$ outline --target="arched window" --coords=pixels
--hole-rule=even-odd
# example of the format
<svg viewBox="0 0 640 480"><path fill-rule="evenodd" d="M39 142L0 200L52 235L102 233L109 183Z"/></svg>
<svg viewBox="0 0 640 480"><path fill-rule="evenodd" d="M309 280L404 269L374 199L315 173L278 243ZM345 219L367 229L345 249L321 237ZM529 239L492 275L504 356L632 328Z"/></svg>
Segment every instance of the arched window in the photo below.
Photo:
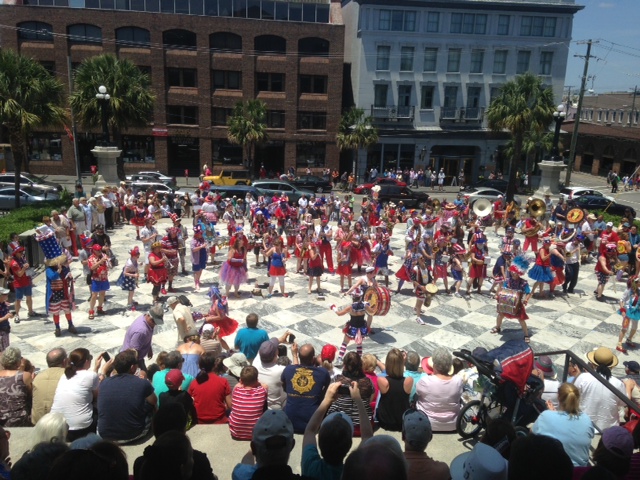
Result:
<svg viewBox="0 0 640 480"><path fill-rule="evenodd" d="M195 33L187 30L177 29L165 31L163 34L163 43L166 48L192 49L197 47L196 37Z"/></svg>
<svg viewBox="0 0 640 480"><path fill-rule="evenodd" d="M261 54L286 54L286 39L282 37L273 35L263 35L254 38L254 50Z"/></svg>
<svg viewBox="0 0 640 480"><path fill-rule="evenodd" d="M118 44L123 46L140 47L148 48L150 45L150 34L149 30L137 27L122 27L117 29L116 30L116 40Z"/></svg>
<svg viewBox="0 0 640 480"><path fill-rule="evenodd" d="M242 52L242 36L228 32L217 32L210 35L210 49L215 51L238 52Z"/></svg>
<svg viewBox="0 0 640 480"><path fill-rule="evenodd" d="M308 38L303 38L298 41L298 51L300 56L329 56L330 42L324 39L316 37L306 37Z"/></svg>
<svg viewBox="0 0 640 480"><path fill-rule="evenodd" d="M71 25L66 29L69 37L69 42L75 44L102 44L102 32L100 27L88 24L74 24L76 25Z"/></svg>
<svg viewBox="0 0 640 480"><path fill-rule="evenodd" d="M52 26L48 23L33 21L28 22L23 22L18 24L18 39L22 40L37 41L42 41L49 42L53 41Z"/></svg>

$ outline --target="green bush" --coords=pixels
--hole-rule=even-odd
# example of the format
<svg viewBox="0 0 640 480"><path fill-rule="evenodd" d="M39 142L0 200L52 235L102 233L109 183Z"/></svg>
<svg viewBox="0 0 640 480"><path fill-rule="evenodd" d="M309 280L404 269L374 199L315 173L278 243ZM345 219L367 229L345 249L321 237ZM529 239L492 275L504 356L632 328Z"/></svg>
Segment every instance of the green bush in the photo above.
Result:
<svg viewBox="0 0 640 480"><path fill-rule="evenodd" d="M603 220L606 222L612 222L616 228L623 223L623 217L618 215L614 215L604 212L601 210L594 210L589 212L597 216L601 214L603 215ZM640 221L636 220L635 219L634 223L640 230Z"/></svg>
<svg viewBox="0 0 640 480"><path fill-rule="evenodd" d="M71 204L70 194L64 190L59 200L44 202L34 205L23 206L8 213L0 218L0 241L7 242L10 238L11 233L16 233L20 234L25 231L32 229L42 224L42 217L49 216L52 210L59 209L64 206L68 208Z"/></svg>

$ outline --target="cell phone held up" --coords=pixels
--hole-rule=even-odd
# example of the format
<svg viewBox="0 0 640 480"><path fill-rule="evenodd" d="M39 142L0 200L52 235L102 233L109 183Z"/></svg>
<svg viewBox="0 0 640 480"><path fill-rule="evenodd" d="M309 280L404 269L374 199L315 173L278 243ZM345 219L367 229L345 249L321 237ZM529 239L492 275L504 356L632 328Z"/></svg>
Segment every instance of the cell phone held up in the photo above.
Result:
<svg viewBox="0 0 640 480"><path fill-rule="evenodd" d="M108 352L104 352L102 355L103 360L104 362L108 362L111 358Z"/></svg>
<svg viewBox="0 0 640 480"><path fill-rule="evenodd" d="M294 343L296 336L293 334L289 334L287 337L287 343L292 344Z"/></svg>
<svg viewBox="0 0 640 480"><path fill-rule="evenodd" d="M345 395L350 395L350 390L349 385L343 384L338 387L338 394Z"/></svg>

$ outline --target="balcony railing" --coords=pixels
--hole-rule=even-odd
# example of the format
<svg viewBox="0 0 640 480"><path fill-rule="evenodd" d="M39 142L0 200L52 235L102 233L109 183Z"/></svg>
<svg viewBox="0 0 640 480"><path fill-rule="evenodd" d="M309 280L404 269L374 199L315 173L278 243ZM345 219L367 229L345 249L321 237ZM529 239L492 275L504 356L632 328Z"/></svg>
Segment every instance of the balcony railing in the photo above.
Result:
<svg viewBox="0 0 640 480"><path fill-rule="evenodd" d="M414 106L391 106L381 107L371 106L371 116L374 121L381 122L413 121L415 108Z"/></svg>
<svg viewBox="0 0 640 480"><path fill-rule="evenodd" d="M484 115L484 107L442 107L440 110L440 121L448 123L481 123Z"/></svg>

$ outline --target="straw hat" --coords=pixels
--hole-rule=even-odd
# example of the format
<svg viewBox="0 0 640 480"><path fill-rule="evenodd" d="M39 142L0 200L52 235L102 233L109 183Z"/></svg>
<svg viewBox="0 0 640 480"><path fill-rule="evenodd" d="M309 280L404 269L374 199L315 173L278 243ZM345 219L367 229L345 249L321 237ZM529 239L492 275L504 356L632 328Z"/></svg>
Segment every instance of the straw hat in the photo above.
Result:
<svg viewBox="0 0 640 480"><path fill-rule="evenodd" d="M607 366L611 368L618 366L619 361L617 357L609 348L605 347L600 347L587 353L587 357L590 362L595 365L603 366Z"/></svg>

